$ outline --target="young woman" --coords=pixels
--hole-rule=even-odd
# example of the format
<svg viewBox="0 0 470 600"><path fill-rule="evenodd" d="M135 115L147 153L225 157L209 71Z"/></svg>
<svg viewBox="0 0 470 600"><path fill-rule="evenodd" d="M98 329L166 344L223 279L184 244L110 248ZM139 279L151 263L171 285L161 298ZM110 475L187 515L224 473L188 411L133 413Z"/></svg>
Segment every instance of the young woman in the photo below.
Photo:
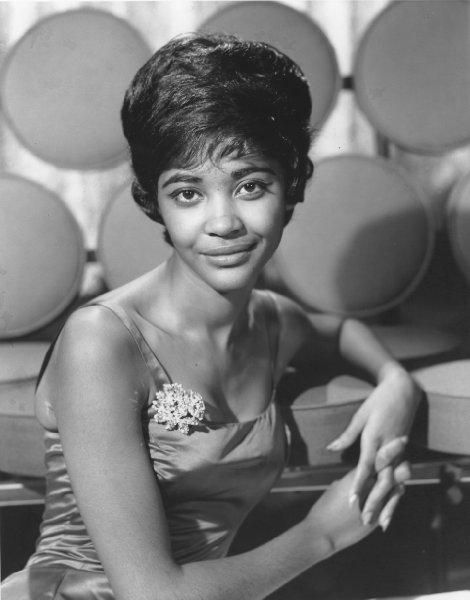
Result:
<svg viewBox="0 0 470 600"><path fill-rule="evenodd" d="M121 114L135 172L134 197L149 217L163 224L173 255L153 271L77 310L69 319L49 354L37 390L37 416L46 429L47 492L46 507L38 546L25 569L4 581L2 599L134 600L261 599L310 566L366 536L377 524L387 527L409 472L402 455L419 396L415 384L363 325L354 320L326 317L310 320L292 300L254 287L267 260L271 257L313 170L309 159L311 102L307 82L292 60L265 43L243 42L230 37L187 35L163 46L138 72L127 93ZM358 468L330 487L301 523L257 549L235 556L226 556L232 539L248 511L267 493L285 465L286 439L273 391L284 370L299 352L312 358L336 350L377 379L377 387L332 449L343 449L361 433L362 447Z"/></svg>

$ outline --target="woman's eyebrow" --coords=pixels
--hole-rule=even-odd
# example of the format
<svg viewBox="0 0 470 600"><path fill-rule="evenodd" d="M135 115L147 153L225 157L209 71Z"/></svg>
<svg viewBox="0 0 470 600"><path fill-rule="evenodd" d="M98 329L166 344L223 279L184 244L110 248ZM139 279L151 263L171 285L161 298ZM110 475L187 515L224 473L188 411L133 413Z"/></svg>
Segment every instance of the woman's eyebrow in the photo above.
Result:
<svg viewBox="0 0 470 600"><path fill-rule="evenodd" d="M162 185L162 189L173 183L177 183L181 182L188 183L192 183L194 184L199 183L203 180L199 177L182 173L175 173L168 178Z"/></svg>
<svg viewBox="0 0 470 600"><path fill-rule="evenodd" d="M190 183L194 184L201 183L202 179L203 178L193 175L177 172L166 179L162 185L162 189L174 183ZM249 166L247 167L241 168L231 172L232 179L237 180L255 172L264 172L276 176L276 172L272 169L266 166Z"/></svg>
<svg viewBox="0 0 470 600"><path fill-rule="evenodd" d="M248 175L255 172L264 172L274 175L272 176L277 176L277 173L272 169L266 166L252 166L243 168L235 170L231 174L232 179L239 179Z"/></svg>

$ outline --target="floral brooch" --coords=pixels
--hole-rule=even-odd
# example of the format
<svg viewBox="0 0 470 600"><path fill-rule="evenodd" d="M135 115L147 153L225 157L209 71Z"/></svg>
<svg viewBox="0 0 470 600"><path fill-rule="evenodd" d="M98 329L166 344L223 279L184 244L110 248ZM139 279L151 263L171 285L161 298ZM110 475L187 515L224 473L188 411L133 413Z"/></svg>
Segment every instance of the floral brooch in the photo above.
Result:
<svg viewBox="0 0 470 600"><path fill-rule="evenodd" d="M187 436L190 432L190 428L198 425L202 422L205 411L205 405L201 395L191 390L185 390L181 384L175 383L163 384L163 391L156 392L156 398L152 403L156 411L153 417L157 423L164 424L167 430L172 430L176 429Z"/></svg>

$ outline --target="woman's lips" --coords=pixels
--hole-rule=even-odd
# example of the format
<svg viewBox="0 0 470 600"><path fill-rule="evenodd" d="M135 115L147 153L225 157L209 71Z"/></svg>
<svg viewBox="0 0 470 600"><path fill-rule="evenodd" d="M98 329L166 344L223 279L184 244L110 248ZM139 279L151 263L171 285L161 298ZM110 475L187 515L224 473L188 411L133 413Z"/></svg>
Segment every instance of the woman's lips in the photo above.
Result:
<svg viewBox="0 0 470 600"><path fill-rule="evenodd" d="M202 252L212 264L219 266L226 267L237 266L248 261L251 252L257 244L254 241L249 243L241 243L224 245L209 249Z"/></svg>
<svg viewBox="0 0 470 600"><path fill-rule="evenodd" d="M221 245L213 248L209 248L203 251L202 253L209 256L221 256L235 254L243 252L252 250L256 244L255 242L241 242L237 243L233 243Z"/></svg>

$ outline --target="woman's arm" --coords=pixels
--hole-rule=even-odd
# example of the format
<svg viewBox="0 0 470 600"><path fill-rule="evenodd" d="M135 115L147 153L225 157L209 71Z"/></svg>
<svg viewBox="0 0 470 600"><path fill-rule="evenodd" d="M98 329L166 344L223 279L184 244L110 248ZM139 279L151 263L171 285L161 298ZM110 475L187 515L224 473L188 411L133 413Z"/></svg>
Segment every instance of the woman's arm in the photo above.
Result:
<svg viewBox="0 0 470 600"><path fill-rule="evenodd" d="M339 438L331 443L328 448L334 451L344 450L361 435L361 450L356 475L351 488L351 501L359 499L366 523L378 519L383 499L390 495L395 486L409 477L409 466L403 459L407 439L421 396L421 391L413 379L380 342L366 325L355 319L319 314L307 315L295 302L281 296L277 296L281 317L281 334L280 373L292 360L300 362L334 360L340 358L367 373L377 386L353 417L348 427ZM389 503L380 515L380 523L383 528L387 527L402 490L400 485L389 499ZM377 482L372 491L366 494L366 481L377 473Z"/></svg>
<svg viewBox="0 0 470 600"><path fill-rule="evenodd" d="M352 475L332 486L321 503L298 525L263 546L244 554L215 560L179 565L172 558L170 540L162 500L143 437L141 426L141 410L146 404L149 392L146 368L131 339L113 314L98 307L79 310L69 321L60 336L38 392L51 397L57 417L66 463L81 514L118 600L180 600L261 599L310 566L368 534L372 530L361 522L358 507L350 507L347 500ZM342 517L332 513L331 507L337 507Z"/></svg>
<svg viewBox="0 0 470 600"><path fill-rule="evenodd" d="M339 339L339 348L342 356L351 363L365 371L375 380L377 386L361 406L342 435L330 444L329 448L338 451L343 450L353 443L356 438L361 434L361 451L355 480L351 492L353 497L360 495L363 484L374 470L379 472L388 465L403 470L409 469L406 463L401 462L406 443L422 394L421 389L407 371L388 352L367 326L355 319L346 319L342 326ZM389 441L401 438L405 443L397 447L399 453L390 455L391 462L387 463L387 458L380 451ZM363 510L366 521L374 511L372 494ZM390 471L386 469L383 476L390 477Z"/></svg>

